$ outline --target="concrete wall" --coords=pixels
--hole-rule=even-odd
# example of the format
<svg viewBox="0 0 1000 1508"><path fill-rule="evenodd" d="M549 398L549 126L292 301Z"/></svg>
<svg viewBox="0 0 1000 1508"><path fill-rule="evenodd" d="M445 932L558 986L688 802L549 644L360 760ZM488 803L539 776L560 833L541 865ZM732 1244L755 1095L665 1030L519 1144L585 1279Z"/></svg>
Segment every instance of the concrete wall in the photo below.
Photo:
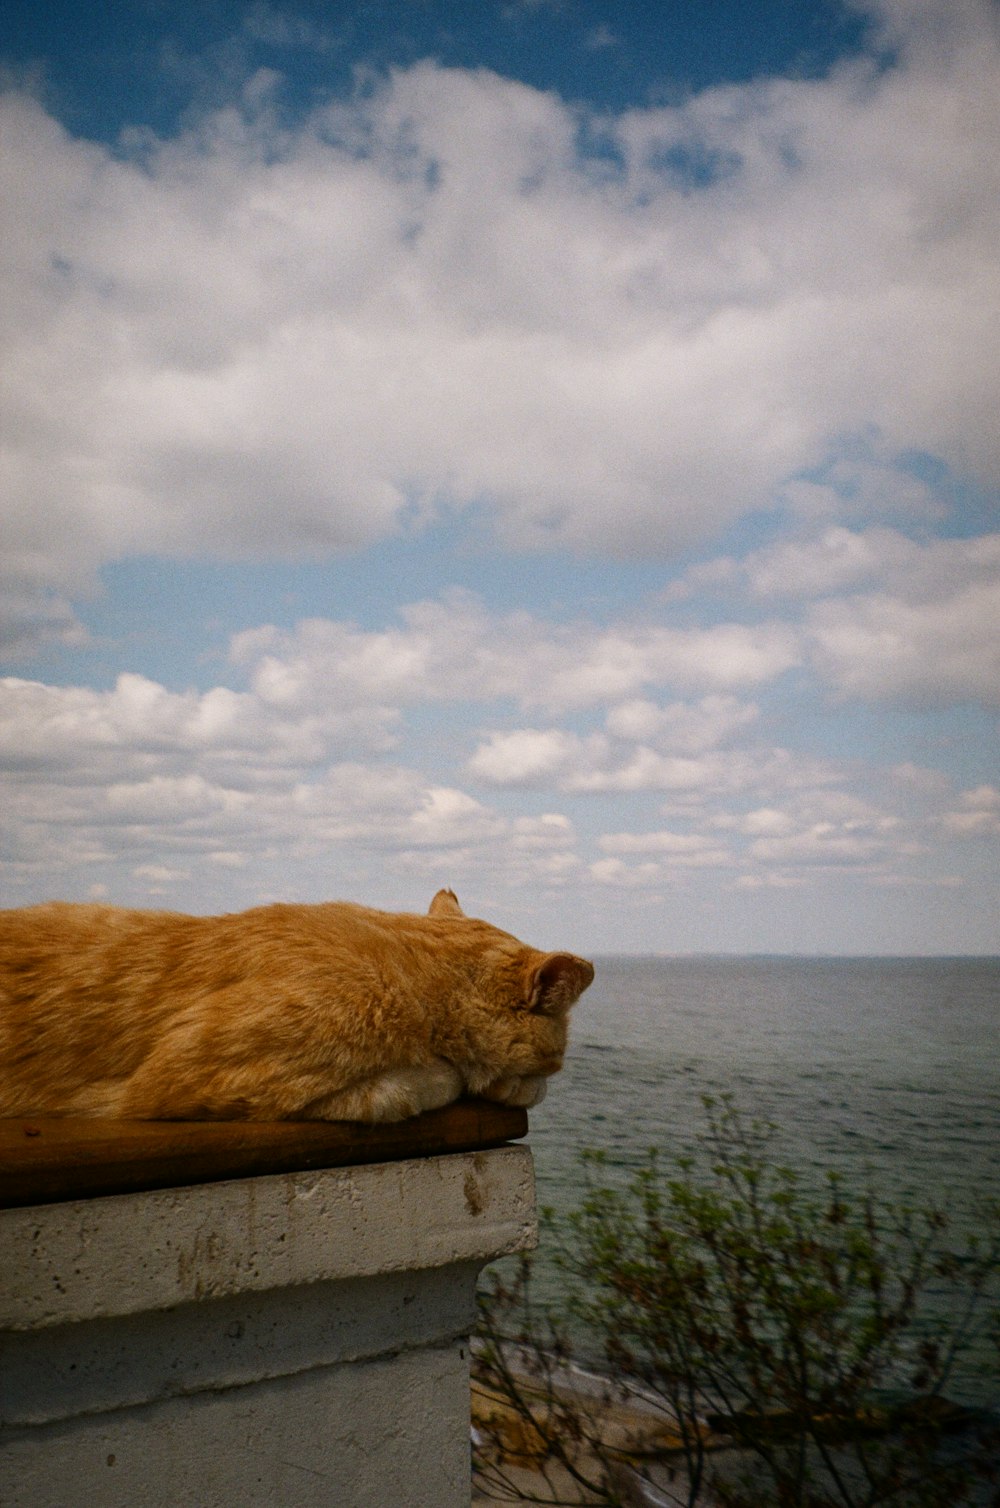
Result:
<svg viewBox="0 0 1000 1508"><path fill-rule="evenodd" d="M270 1177L0 1211L0 1504L10 1508L313 1508L466 1508L469 1502L468 1335L474 1321L475 1279L484 1261L534 1244L535 1213L530 1151L512 1146L490 1151Z"/></svg>

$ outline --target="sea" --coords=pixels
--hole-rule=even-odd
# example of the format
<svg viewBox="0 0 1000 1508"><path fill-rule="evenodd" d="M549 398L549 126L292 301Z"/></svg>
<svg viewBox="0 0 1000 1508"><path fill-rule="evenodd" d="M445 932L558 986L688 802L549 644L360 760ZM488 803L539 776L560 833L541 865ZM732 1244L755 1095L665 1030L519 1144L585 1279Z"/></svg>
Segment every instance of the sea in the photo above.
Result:
<svg viewBox="0 0 1000 1508"><path fill-rule="evenodd" d="M585 1195L584 1148L604 1153L604 1181L625 1183L653 1146L667 1156L697 1151L706 1125L703 1096L726 1094L745 1118L773 1125L773 1157L815 1185L836 1169L850 1192L870 1189L889 1200L948 1211L955 1234L982 1229L987 1200L1000 1201L1000 958L611 957L595 960L595 982L574 1009L569 1048L562 1073L550 1082L547 1098L529 1115L539 1203L565 1213ZM1000 1379L981 1345L948 1391L962 1401L1000 1407ZM536 1285L543 1298L554 1295L560 1283L543 1229Z"/></svg>

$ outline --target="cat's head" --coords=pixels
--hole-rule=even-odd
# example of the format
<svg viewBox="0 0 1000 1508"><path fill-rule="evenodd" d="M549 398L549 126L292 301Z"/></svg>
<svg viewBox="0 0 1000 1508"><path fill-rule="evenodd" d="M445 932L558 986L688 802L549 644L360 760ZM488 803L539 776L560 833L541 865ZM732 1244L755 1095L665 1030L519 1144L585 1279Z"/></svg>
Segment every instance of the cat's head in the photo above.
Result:
<svg viewBox="0 0 1000 1508"><path fill-rule="evenodd" d="M444 889L436 894L429 909L429 916L456 924L451 936L464 941L466 949L476 955L477 1017L476 1045L483 1056L483 1074L496 1079L508 1074L536 1078L551 1076L561 1067L566 1045L570 1010L595 977L591 962L568 952L542 952L483 921L466 917L453 891ZM475 1093L486 1086L469 1083Z"/></svg>

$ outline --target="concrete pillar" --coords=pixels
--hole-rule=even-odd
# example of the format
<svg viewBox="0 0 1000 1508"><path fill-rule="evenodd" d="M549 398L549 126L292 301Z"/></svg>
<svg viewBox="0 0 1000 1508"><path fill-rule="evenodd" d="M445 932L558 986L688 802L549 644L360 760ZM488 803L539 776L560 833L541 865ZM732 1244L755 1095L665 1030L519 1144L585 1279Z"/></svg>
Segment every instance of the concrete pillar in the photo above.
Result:
<svg viewBox="0 0 1000 1508"><path fill-rule="evenodd" d="M468 1338L474 1319L476 1277L484 1262L535 1243L535 1212L531 1157L525 1146L274 1175L0 1210L0 1502L7 1508L371 1508L468 1508L470 1497Z"/></svg>

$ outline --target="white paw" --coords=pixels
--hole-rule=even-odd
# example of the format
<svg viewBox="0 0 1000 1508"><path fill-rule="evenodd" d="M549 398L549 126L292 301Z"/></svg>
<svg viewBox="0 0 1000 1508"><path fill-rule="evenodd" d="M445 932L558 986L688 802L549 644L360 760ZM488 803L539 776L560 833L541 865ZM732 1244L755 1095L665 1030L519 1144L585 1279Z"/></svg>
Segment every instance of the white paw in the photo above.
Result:
<svg viewBox="0 0 1000 1508"><path fill-rule="evenodd" d="M451 1103L462 1093L464 1086L462 1076L454 1066L440 1059L433 1065L404 1071L421 1110L435 1109Z"/></svg>
<svg viewBox="0 0 1000 1508"><path fill-rule="evenodd" d="M497 1102L524 1108L531 1108L538 1104L545 1096L547 1088L547 1079L542 1076L528 1076L524 1077L510 1076L493 1081L483 1092L484 1097Z"/></svg>
<svg viewBox="0 0 1000 1508"><path fill-rule="evenodd" d="M540 1075L535 1077L527 1077L520 1080L520 1091L517 1099L512 1102L525 1108L532 1108L541 1102L545 1097L548 1085L548 1080Z"/></svg>

